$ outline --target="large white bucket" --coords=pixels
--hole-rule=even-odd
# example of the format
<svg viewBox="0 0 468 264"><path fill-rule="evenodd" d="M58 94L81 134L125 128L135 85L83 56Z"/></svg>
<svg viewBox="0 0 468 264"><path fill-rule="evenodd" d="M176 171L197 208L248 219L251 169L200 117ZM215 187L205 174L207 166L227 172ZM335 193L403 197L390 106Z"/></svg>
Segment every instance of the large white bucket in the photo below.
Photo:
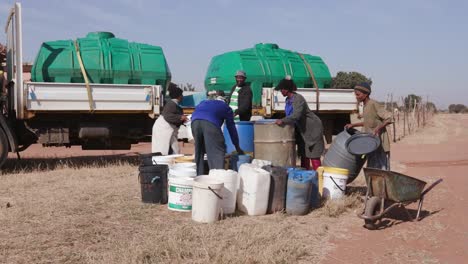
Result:
<svg viewBox="0 0 468 264"><path fill-rule="evenodd" d="M171 169L169 169L168 176L168 178L177 178L181 177L185 178L188 177L192 177L192 178L196 176L196 170L192 168L177 168L171 167Z"/></svg>
<svg viewBox="0 0 468 264"><path fill-rule="evenodd" d="M168 204L168 209L170 210L184 212L190 212L192 209L192 200L193 184L194 178L170 178L169 181Z"/></svg>
<svg viewBox="0 0 468 264"><path fill-rule="evenodd" d="M346 186L348 178L349 171L345 169L329 167L324 167L323 174L323 185L322 194L323 198L328 199L338 199L344 197L345 195Z"/></svg>
<svg viewBox="0 0 468 264"><path fill-rule="evenodd" d="M193 183L192 204L192 220L203 223L212 223L218 220L220 213L221 209L220 202L222 197L221 196L222 189L224 184L220 181L213 178L214 177L204 176L200 176L195 178Z"/></svg>
<svg viewBox="0 0 468 264"><path fill-rule="evenodd" d="M248 214L249 215L265 215L267 211L270 186L270 174L269 172L259 168L255 165L245 163L240 166L238 174L240 180L237 198L237 205L239 210Z"/></svg>
<svg viewBox="0 0 468 264"><path fill-rule="evenodd" d="M223 182L224 186L222 190L222 195L223 199L221 202L221 206L223 214L231 214L235 213L236 205L236 201L238 185L239 181L238 180L238 175L236 171L230 170L214 169L209 171L209 177L211 177L222 182Z"/></svg>

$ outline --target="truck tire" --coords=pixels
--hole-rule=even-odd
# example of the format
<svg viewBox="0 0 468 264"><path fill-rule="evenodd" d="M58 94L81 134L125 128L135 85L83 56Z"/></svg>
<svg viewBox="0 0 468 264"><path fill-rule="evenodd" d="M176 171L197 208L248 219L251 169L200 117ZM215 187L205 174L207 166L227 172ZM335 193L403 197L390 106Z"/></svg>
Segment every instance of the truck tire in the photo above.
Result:
<svg viewBox="0 0 468 264"><path fill-rule="evenodd" d="M9 147L8 140L6 135L4 131L0 127L0 169L6 160L8 155Z"/></svg>

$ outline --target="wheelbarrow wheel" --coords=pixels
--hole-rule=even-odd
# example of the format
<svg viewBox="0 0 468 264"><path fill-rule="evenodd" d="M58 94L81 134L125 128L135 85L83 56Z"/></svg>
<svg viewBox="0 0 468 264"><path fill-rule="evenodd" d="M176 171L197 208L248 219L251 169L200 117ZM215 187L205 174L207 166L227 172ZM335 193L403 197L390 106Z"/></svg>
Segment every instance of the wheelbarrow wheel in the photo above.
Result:
<svg viewBox="0 0 468 264"><path fill-rule="evenodd" d="M381 208L381 198L374 196L370 197L367 201L365 210L364 215L367 216L372 216L377 215ZM370 230L374 230L377 229L377 224L376 224L378 220L369 220L365 219L365 223L364 227Z"/></svg>

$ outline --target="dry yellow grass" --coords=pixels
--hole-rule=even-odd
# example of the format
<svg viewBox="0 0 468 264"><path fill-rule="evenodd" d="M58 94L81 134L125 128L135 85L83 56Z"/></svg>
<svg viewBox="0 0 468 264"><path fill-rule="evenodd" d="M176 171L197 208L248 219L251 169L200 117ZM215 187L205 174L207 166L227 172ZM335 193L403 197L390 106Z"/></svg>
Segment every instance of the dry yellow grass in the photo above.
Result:
<svg viewBox="0 0 468 264"><path fill-rule="evenodd" d="M360 205L357 194L342 201L330 202L306 216L289 216L278 214L256 217L241 216L230 218L211 225L192 223L189 214L168 211L165 205L141 204L137 170L133 160L122 162L116 161L116 165L93 168L99 161L85 161L78 159L65 165L49 164L46 172L34 162L28 166L25 160L22 165L25 170L9 167L7 174L1 175L0 204L0 262L9 263L159 263L163 262L184 263L265 263L318 262L332 246L327 242L334 229L348 217L355 217L351 210Z"/></svg>

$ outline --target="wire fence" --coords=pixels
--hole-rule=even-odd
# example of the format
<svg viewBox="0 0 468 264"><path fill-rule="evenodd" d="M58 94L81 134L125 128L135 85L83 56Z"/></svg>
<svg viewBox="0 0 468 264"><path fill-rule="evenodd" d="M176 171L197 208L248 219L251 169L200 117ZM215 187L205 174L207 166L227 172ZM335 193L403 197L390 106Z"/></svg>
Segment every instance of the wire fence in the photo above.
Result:
<svg viewBox="0 0 468 264"><path fill-rule="evenodd" d="M387 128L391 140L394 142L401 140L406 136L415 133L419 129L427 125L436 113L436 110L433 103L429 102L428 98L419 100L415 99L411 100L406 100L403 96L394 101L393 95L389 94L384 104L387 111L391 111L394 122Z"/></svg>

